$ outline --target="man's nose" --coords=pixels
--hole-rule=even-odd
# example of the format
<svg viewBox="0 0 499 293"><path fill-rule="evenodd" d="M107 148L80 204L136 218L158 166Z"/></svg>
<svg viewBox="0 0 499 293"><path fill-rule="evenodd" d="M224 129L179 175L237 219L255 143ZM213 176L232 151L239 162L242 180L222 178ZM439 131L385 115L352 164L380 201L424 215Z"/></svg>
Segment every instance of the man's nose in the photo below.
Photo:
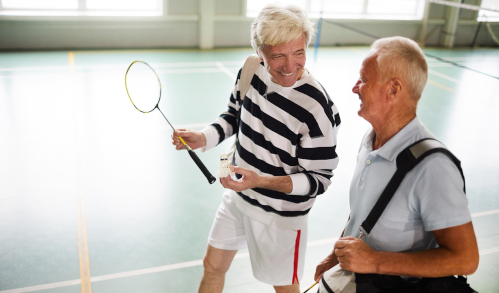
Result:
<svg viewBox="0 0 499 293"><path fill-rule="evenodd" d="M357 81L357 82L352 89L353 94L354 93L358 93L359 91L359 85L360 81Z"/></svg>
<svg viewBox="0 0 499 293"><path fill-rule="evenodd" d="M295 63L293 58L289 57L288 56L285 60L284 68L286 72L287 73L291 73L294 69L294 65Z"/></svg>

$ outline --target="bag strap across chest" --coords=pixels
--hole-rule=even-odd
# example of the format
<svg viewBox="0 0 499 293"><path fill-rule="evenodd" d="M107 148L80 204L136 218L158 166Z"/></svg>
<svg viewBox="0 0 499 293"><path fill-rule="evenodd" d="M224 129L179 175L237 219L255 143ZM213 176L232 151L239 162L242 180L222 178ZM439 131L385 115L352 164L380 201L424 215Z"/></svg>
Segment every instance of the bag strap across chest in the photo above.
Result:
<svg viewBox="0 0 499 293"><path fill-rule="evenodd" d="M259 57L257 55L253 54L246 59L246 60L242 68L240 77L239 82L239 88L241 103L241 107L245 96L251 84L251 82L256 71L261 62Z"/></svg>
<svg viewBox="0 0 499 293"><path fill-rule="evenodd" d="M427 138L418 141L404 149L396 158L397 169L366 219L359 228L361 234L359 238L364 236L369 237L372 229L380 217L404 178L408 172L412 170L415 166L428 156L437 152L442 153L448 156L458 168L464 181L464 175L461 166L461 162L440 142L434 139ZM464 193L466 191L464 185Z"/></svg>
<svg viewBox="0 0 499 293"><path fill-rule="evenodd" d="M239 125L241 109L243 104L244 99L249 89L252 80L254 75L260 64L260 58L256 55L252 53L246 60L242 68L241 73L239 80L239 91L240 99L239 110L236 115L236 119L237 125ZM229 163L234 164L234 158L238 137L238 128L234 129L235 135L235 139L233 144L227 155Z"/></svg>

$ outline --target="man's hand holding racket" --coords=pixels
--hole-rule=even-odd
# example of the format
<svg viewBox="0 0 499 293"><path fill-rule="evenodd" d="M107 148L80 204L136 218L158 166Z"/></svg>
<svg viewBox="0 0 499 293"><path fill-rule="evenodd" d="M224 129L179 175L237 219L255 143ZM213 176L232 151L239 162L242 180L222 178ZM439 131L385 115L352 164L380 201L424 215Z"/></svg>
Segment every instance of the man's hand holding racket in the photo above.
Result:
<svg viewBox="0 0 499 293"><path fill-rule="evenodd" d="M175 145L177 150L181 150L186 149L185 145L180 141L179 136L184 140L186 144L190 146L193 149L203 148L206 144L206 139L205 135L201 132L192 130L184 129L176 129L172 136L172 144Z"/></svg>

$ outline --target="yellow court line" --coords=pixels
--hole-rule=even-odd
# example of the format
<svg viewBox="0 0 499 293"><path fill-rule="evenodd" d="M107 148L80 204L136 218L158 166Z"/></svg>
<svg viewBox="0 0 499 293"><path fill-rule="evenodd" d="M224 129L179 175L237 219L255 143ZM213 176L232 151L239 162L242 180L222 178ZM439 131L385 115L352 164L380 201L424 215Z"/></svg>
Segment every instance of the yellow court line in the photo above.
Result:
<svg viewBox="0 0 499 293"><path fill-rule="evenodd" d="M349 50L350 48L350 50L355 52L356 53L357 53L362 56L366 56L367 54L368 53L364 50L362 50L356 47L348 47ZM365 50L365 47L364 48Z"/></svg>
<svg viewBox="0 0 499 293"><path fill-rule="evenodd" d="M69 52L68 54L68 58L69 66L72 70L73 69L75 65L74 54L74 52Z"/></svg>
<svg viewBox="0 0 499 293"><path fill-rule="evenodd" d="M457 94L459 93L455 90L451 88L434 81L429 79L428 82L430 84L437 87L452 93Z"/></svg>
<svg viewBox="0 0 499 293"><path fill-rule="evenodd" d="M80 268L81 288L81 293L92 293L91 282L90 265L88 248L87 233L85 212L84 199L81 184L77 183L76 185L77 201L77 219L78 241L79 264ZM68 60L70 69L71 76L73 75L75 66L74 52L69 52L68 56ZM76 153L76 160L79 160L78 156ZM80 166L77 164L78 172Z"/></svg>
<svg viewBox="0 0 499 293"><path fill-rule="evenodd" d="M87 235L86 222L84 201L80 185L77 185L78 193L78 241L79 261L80 267L81 289L81 293L92 293L91 283L91 279L89 259L88 246Z"/></svg>

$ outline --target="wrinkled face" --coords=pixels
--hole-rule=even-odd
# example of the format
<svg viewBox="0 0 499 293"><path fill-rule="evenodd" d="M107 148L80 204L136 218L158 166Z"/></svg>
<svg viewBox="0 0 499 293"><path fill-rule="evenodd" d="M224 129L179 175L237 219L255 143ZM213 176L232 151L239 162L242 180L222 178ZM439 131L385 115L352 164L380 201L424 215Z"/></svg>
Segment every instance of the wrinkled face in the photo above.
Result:
<svg viewBox="0 0 499 293"><path fill-rule="evenodd" d="M266 45L258 52L257 52L261 60L263 60L268 72L270 73L272 81L284 87L290 87L294 85L296 81L300 79L304 69L306 58L306 43L305 34L302 37L290 42L274 46Z"/></svg>
<svg viewBox="0 0 499 293"><path fill-rule="evenodd" d="M360 77L352 90L352 91L358 95L361 102L360 108L357 114L362 117L372 124L374 122L378 119L383 118L383 113L386 109L383 100L384 90L384 86L378 83L378 80L376 66L376 59L377 55L372 55L364 60L360 72Z"/></svg>

